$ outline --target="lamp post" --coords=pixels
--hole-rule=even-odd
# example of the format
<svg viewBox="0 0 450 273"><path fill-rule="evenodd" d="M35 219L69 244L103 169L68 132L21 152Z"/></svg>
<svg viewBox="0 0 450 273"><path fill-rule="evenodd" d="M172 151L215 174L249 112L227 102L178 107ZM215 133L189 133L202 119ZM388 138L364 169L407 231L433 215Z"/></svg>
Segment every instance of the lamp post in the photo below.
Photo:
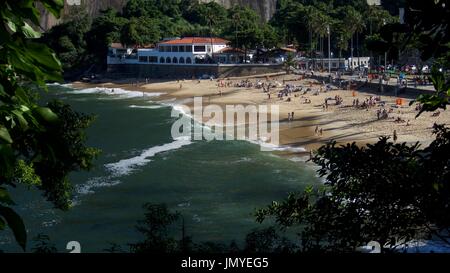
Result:
<svg viewBox="0 0 450 273"><path fill-rule="evenodd" d="M331 80L331 46L330 31L330 27L328 24L327 28L328 40L328 58L329 62L328 63L328 67L330 78Z"/></svg>
<svg viewBox="0 0 450 273"><path fill-rule="evenodd" d="M386 75L387 65L387 51L385 51L384 62L384 72ZM387 24L386 19L383 19L383 26L385 26Z"/></svg>

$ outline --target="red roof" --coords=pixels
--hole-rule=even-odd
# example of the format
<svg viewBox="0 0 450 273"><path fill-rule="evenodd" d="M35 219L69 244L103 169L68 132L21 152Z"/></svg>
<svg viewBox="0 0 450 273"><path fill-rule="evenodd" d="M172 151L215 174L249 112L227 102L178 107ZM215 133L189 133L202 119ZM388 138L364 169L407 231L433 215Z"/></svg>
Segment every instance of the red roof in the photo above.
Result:
<svg viewBox="0 0 450 273"><path fill-rule="evenodd" d="M197 37L196 37L183 37L185 38L171 40L159 43L162 44L169 45L188 44L210 44L211 42L214 44L228 44L230 41L220 38Z"/></svg>
<svg viewBox="0 0 450 273"><path fill-rule="evenodd" d="M125 49L128 48L124 45L120 43L111 43L110 46L110 48L119 49Z"/></svg>

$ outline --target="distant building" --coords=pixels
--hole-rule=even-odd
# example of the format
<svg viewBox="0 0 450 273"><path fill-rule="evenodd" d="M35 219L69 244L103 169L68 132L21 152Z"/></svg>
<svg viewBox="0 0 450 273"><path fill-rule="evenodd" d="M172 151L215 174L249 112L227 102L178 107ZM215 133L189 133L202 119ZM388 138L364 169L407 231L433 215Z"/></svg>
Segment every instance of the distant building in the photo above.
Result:
<svg viewBox="0 0 450 273"><path fill-rule="evenodd" d="M120 58L124 58L128 55L131 55L133 51L133 48L127 47L124 45L120 43L112 43L109 48L108 55L109 57Z"/></svg>
<svg viewBox="0 0 450 273"><path fill-rule="evenodd" d="M206 64L214 62L214 54L218 53L222 54L229 41L219 38L191 37L186 37L184 38L176 38L163 41L157 44L155 48L144 48L135 50L130 53L130 49L126 49L130 56L117 56L117 50L111 45L109 53L107 63L109 64L128 64L139 63L181 65ZM123 52L122 48L119 52Z"/></svg>
<svg viewBox="0 0 450 273"><path fill-rule="evenodd" d="M369 5L373 5L380 6L381 4L381 0L367 0L367 4Z"/></svg>
<svg viewBox="0 0 450 273"><path fill-rule="evenodd" d="M136 78L198 78L207 75L214 77L248 76L269 73L276 73L283 70L283 65L280 63L254 63L254 50L249 50L245 51L241 49L229 47L229 41L221 38L195 37L185 37L183 38L173 38L165 39L152 47L141 48L133 47L126 47L120 44L111 44L108 51L107 62L107 70L110 76Z"/></svg>
<svg viewBox="0 0 450 273"><path fill-rule="evenodd" d="M329 58L318 59L300 58L298 63L301 69L309 69L315 66L317 70L321 68L327 70L330 62L331 66L331 70L342 70L355 69L359 67L368 69L370 61L370 57L356 57L354 58L347 58L349 59L341 58L335 58L327 59Z"/></svg>

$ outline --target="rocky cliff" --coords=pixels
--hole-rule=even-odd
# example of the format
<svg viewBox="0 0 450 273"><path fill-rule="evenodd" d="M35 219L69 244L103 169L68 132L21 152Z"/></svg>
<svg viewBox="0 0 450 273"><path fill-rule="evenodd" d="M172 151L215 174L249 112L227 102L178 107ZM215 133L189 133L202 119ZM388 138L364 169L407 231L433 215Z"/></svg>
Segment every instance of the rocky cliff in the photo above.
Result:
<svg viewBox="0 0 450 273"><path fill-rule="evenodd" d="M110 7L119 10L126 4L127 0L66 0L63 14L61 20L63 20L69 16L69 14L73 14L82 11L86 11L89 16L96 16L100 10L103 10ZM234 5L247 6L252 8L261 16L262 20L269 20L275 11L277 0L199 0L205 2L209 2L214 1L226 7L230 7ZM44 11L43 10L41 17L41 26L45 31L60 21L55 18L50 14ZM78 1L80 5L75 5Z"/></svg>

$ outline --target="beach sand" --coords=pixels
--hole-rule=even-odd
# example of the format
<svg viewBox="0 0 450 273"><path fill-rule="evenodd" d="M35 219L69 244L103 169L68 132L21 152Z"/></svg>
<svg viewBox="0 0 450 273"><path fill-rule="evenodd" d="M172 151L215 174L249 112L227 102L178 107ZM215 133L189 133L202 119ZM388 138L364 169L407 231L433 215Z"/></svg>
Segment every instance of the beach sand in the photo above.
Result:
<svg viewBox="0 0 450 273"><path fill-rule="evenodd" d="M303 96L301 91L290 94L291 101L289 103L286 96L281 101L277 96L278 92L283 89L283 83L303 87L303 90L310 88L314 91L324 90L323 85L314 80L308 79L302 79L297 75L273 75L269 77L249 78L253 84L257 81L279 83L280 87L270 89L271 99L262 89L241 87L233 87L237 83L248 78L233 78L229 80L233 85L229 87L218 87L218 80L202 80L158 81L152 80L148 83L137 83L133 80L119 81L105 81L101 84L74 82L73 88L84 88L94 86L112 88L120 88L145 92L162 92L166 94L157 98L161 100L178 100L193 109L193 97L202 97L204 106L212 104L216 104L225 109L225 105L278 105L280 110L279 120L280 124L280 144L305 148L307 152L314 150L326 143L333 140L340 144L355 142L360 145L376 142L382 136L392 136L395 129L398 136L397 142L403 142L414 143L418 141L426 145L433 141L432 129L433 123L448 124L450 120L450 111L441 111L438 117L426 112L416 119L415 105L409 106L409 102L414 98L402 93L403 102L401 106L396 106L396 98L392 93L380 94L375 90L335 90L326 92L322 91L316 96L309 92ZM387 110L392 109L388 119L377 120L377 106L367 109L353 107L353 100L358 99L360 103L372 96L380 96ZM343 98L342 105L335 105L334 100L329 101L329 109L324 109L323 105L326 98L333 98L337 95ZM288 115L291 111L295 113L293 121L288 121ZM315 128L323 129L323 135L315 134ZM312 100L308 105L304 103L305 99ZM395 122L398 117L405 122Z"/></svg>

